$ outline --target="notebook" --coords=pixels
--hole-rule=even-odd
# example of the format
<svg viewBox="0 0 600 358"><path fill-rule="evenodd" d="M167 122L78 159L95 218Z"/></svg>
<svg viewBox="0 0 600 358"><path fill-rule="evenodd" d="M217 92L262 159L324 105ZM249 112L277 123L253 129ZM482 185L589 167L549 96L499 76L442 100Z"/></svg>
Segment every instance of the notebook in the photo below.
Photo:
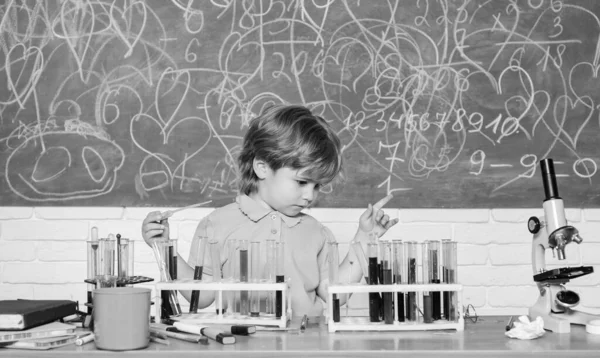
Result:
<svg viewBox="0 0 600 358"><path fill-rule="evenodd" d="M38 350L45 350L59 347L71 344L75 342L78 336L74 333L69 335L54 337L49 337L36 339L32 339L22 340L14 342L8 343L0 343L1 348L31 349Z"/></svg>
<svg viewBox="0 0 600 358"><path fill-rule="evenodd" d="M76 327L72 325L59 322L52 322L26 330L12 331L0 331L0 343L12 342L25 339L36 339L40 338L62 336L72 334L75 332Z"/></svg>
<svg viewBox="0 0 600 358"><path fill-rule="evenodd" d="M30 328L54 321L59 319L76 313L77 307L77 302L66 300L20 300L0 300L0 331L5 330L21 330Z"/></svg>

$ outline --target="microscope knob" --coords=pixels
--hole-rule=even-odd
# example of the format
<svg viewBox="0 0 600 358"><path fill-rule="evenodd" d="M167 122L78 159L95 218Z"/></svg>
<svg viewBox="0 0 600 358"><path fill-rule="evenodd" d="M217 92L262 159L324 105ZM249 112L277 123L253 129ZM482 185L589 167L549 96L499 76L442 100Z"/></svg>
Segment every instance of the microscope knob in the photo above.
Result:
<svg viewBox="0 0 600 358"><path fill-rule="evenodd" d="M533 216L529 218L528 223L528 229L530 233L535 234L539 232L541 228L541 223L539 219L537 217Z"/></svg>

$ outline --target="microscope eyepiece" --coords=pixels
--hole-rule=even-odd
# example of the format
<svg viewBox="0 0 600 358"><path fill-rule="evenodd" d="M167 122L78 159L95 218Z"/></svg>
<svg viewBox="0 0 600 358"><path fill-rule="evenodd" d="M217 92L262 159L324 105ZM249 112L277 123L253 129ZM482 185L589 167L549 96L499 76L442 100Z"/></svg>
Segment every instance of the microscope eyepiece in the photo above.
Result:
<svg viewBox="0 0 600 358"><path fill-rule="evenodd" d="M557 183L552 159L548 158L540 161L540 165L541 169L545 195L545 200L556 199L560 199L558 192Z"/></svg>

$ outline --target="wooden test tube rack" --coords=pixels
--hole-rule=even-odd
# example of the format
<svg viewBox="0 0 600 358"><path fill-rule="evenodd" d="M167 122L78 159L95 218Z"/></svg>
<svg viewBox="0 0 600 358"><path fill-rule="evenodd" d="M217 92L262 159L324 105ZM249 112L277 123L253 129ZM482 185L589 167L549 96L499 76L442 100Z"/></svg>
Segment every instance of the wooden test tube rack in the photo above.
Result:
<svg viewBox="0 0 600 358"><path fill-rule="evenodd" d="M377 285L355 284L345 284L343 285L333 285L329 286L328 299L328 328L329 332L343 331L404 331L427 330L449 330L464 331L464 322L462 300L462 285L458 284L399 284ZM376 292L378 293L391 292L395 293L400 292L443 292L449 291L456 292L457 299L456 314L457 318L455 321L437 320L431 323L423 323L422 318L412 322L407 321L401 322L397 320L397 295L393 295L394 299L394 320L393 324L386 324L383 322L370 322L368 317L340 317L340 322L333 322L333 294L363 293Z"/></svg>
<svg viewBox="0 0 600 358"><path fill-rule="evenodd" d="M155 309L157 321L163 318L161 315L161 296L160 292L163 290L188 290L211 291L217 291L218 297L216 309L220 313L212 312L184 313L181 316L173 317L174 320L183 321L187 323L208 324L231 324L250 325L273 326L284 328L287 326L287 322L291 319L291 296L289 293L289 287L287 282L279 283L254 283L238 282L234 283L220 282L203 282L199 280L187 279L178 279L167 282L161 281L156 283ZM223 316L223 304L224 300L223 291L282 291L282 316L278 318L274 316L267 316L261 315L260 317L242 316L238 314L231 314L227 313Z"/></svg>

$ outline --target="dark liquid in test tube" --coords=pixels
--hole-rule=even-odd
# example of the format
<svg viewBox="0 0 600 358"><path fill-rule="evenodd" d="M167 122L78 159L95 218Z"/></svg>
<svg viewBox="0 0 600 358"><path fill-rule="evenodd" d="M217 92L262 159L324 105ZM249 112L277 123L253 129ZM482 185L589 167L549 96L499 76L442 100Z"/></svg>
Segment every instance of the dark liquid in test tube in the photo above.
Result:
<svg viewBox="0 0 600 358"><path fill-rule="evenodd" d="M174 256L173 247L174 246L169 246L168 249L168 258L169 262L168 263L169 273L170 275L172 280L178 279L177 278L177 271L176 260L177 256Z"/></svg>
<svg viewBox="0 0 600 358"><path fill-rule="evenodd" d="M379 292L369 292L369 314L371 322L380 322L380 302L381 298ZM379 274L379 266L377 261L377 257L369 257L369 285L377 285Z"/></svg>
<svg viewBox="0 0 600 358"><path fill-rule="evenodd" d="M191 295L190 308L190 312L193 313L197 313L199 303L200 291L198 290L193 290ZM203 266L195 266L194 273L194 280L202 280Z"/></svg>
<svg viewBox="0 0 600 358"><path fill-rule="evenodd" d="M424 294L423 297L423 317L424 323L431 323L433 322L432 313L432 298L430 294Z"/></svg>
<svg viewBox="0 0 600 358"><path fill-rule="evenodd" d="M394 320L393 297L393 292L386 292L381 295L383 295L383 304L384 320L386 324L393 324ZM383 278L383 284L392 284L392 274L391 269L384 269L382 274Z"/></svg>
<svg viewBox="0 0 600 358"><path fill-rule="evenodd" d="M378 262L378 284L382 284L384 283L383 274L383 261ZM379 312L380 320L384 320L384 311L383 294L379 294L380 298Z"/></svg>
<svg viewBox="0 0 600 358"><path fill-rule="evenodd" d="M446 320L450 320L450 292L448 291L444 291L443 294L443 315ZM448 269L444 267L443 270L443 281L448 284Z"/></svg>
<svg viewBox="0 0 600 358"><path fill-rule="evenodd" d="M416 292L408 292L406 296L406 309L407 313L406 316L409 321L415 321L417 317L416 315L417 307L416 296ZM408 264L408 284L416 284L416 259L410 257Z"/></svg>
<svg viewBox="0 0 600 358"><path fill-rule="evenodd" d="M398 317L398 321L400 322L404 322L405 320L405 305L404 298L405 296L403 292L398 292L397 295L397 302L398 308L397 306ZM396 275L396 281L397 285L402 283L401 275Z"/></svg>
<svg viewBox="0 0 600 358"><path fill-rule="evenodd" d="M240 249L240 282L248 282L248 250ZM240 315L249 315L249 291L240 291Z"/></svg>
<svg viewBox="0 0 600 358"><path fill-rule="evenodd" d="M434 291L430 293L432 298L432 313L433 317L431 317L435 320L439 320L442 318L441 313L441 298L440 291ZM432 283L440 283L440 280L432 280Z"/></svg>
<svg viewBox="0 0 600 358"><path fill-rule="evenodd" d="M333 313L332 317L334 322L339 322L340 320L340 303L337 294L333 294L333 302L332 300Z"/></svg>
<svg viewBox="0 0 600 358"><path fill-rule="evenodd" d="M434 291L430 293L432 298L432 316L433 320L439 320L442 318L441 313L441 298L440 291ZM440 283L437 270L438 268L438 250L431 250L431 255L430 255L432 262L433 271L435 276L431 278L431 283L438 284Z"/></svg>
<svg viewBox="0 0 600 358"><path fill-rule="evenodd" d="M161 317L169 317L175 314L175 307L171 306L175 304L172 300L172 291L162 290L161 293L161 298L162 302L161 307L162 313ZM173 280L172 273L172 267L171 269L172 261L172 254L173 250L172 246L168 246L166 250L166 254L164 258L166 262L168 274Z"/></svg>
<svg viewBox="0 0 600 358"><path fill-rule="evenodd" d="M276 291L276 301L275 308L276 318L281 318L282 316L282 291L277 290L279 291ZM276 283L283 283L284 281L284 275L277 275L276 278Z"/></svg>

